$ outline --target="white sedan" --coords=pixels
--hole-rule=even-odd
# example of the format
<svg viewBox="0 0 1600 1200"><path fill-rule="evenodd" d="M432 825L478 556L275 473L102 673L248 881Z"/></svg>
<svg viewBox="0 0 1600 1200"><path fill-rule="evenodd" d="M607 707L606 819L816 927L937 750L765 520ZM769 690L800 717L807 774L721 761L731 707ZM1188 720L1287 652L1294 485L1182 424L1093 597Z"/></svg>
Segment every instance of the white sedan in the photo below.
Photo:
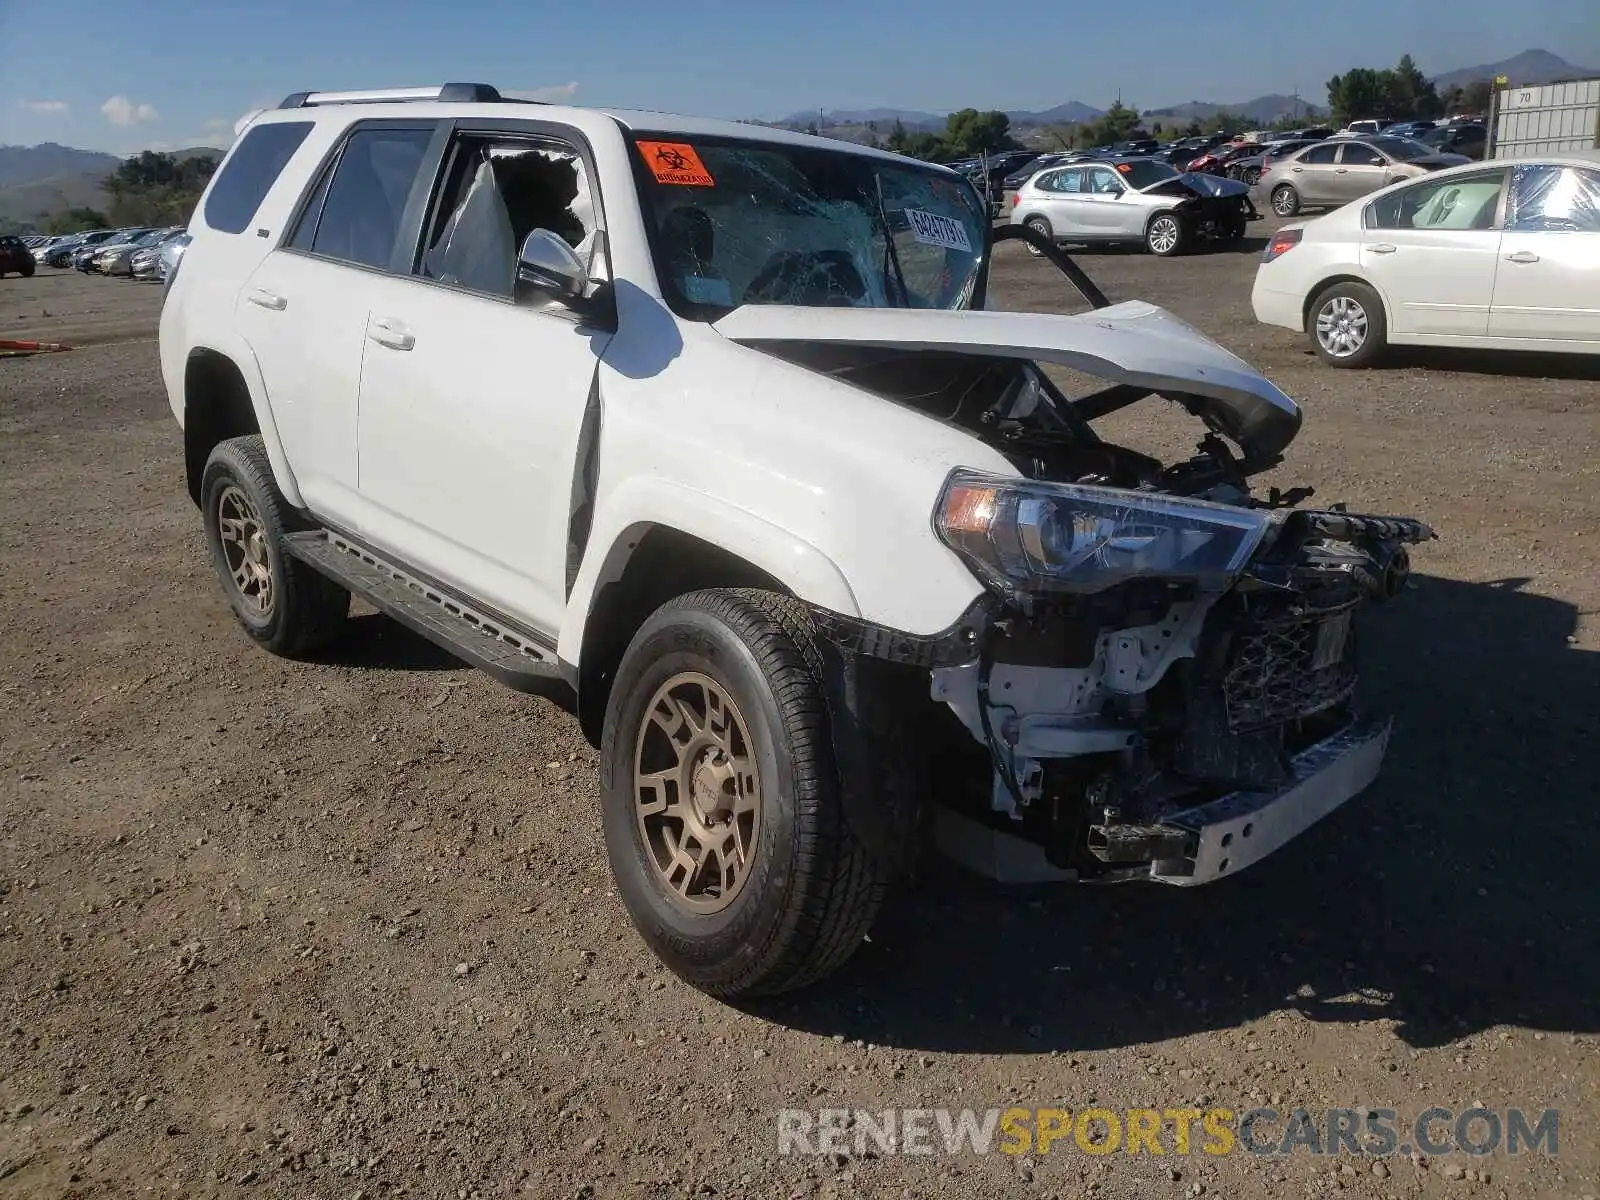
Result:
<svg viewBox="0 0 1600 1200"><path fill-rule="evenodd" d="M1307 333L1317 354L1336 367L1371 365L1390 344L1600 353L1600 150L1469 164L1393 185L1317 219L1281 229L1264 251L1252 291L1252 307L1259 322Z"/></svg>

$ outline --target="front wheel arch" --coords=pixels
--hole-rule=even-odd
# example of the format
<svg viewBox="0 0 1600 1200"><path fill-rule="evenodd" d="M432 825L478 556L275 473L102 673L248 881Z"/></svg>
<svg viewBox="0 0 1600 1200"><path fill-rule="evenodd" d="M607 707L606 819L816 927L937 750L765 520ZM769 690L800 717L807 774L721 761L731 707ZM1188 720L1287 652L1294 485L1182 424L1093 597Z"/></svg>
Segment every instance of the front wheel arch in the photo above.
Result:
<svg viewBox="0 0 1600 1200"><path fill-rule="evenodd" d="M1174 207L1155 210L1146 220L1143 231L1142 240L1146 249L1153 253L1160 253L1153 250L1150 240L1153 227L1164 218L1170 218L1177 223L1178 233L1178 241L1175 248L1165 253L1171 255L1181 254L1188 246L1192 238L1192 234L1189 217L1179 208Z"/></svg>
<svg viewBox="0 0 1600 1200"><path fill-rule="evenodd" d="M644 621L665 603L690 592L719 588L752 588L788 595L791 590L755 564L719 546L669 526L655 524L630 535L627 556L618 578L597 588L585 620L578 662L578 714L582 731L592 746L599 747L612 681L623 653Z"/></svg>

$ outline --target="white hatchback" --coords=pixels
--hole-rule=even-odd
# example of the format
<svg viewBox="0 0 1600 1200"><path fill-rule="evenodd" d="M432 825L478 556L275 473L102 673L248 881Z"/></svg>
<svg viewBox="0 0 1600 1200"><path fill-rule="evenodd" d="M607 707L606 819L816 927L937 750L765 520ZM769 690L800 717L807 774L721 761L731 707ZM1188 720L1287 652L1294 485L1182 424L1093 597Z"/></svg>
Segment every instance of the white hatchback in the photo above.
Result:
<svg viewBox="0 0 1600 1200"><path fill-rule="evenodd" d="M1259 322L1306 332L1317 354L1336 367L1370 366L1392 344L1600 353L1600 151L1581 152L1461 166L1399 183L1317 219L1281 229L1264 250L1252 293L1253 312Z"/></svg>

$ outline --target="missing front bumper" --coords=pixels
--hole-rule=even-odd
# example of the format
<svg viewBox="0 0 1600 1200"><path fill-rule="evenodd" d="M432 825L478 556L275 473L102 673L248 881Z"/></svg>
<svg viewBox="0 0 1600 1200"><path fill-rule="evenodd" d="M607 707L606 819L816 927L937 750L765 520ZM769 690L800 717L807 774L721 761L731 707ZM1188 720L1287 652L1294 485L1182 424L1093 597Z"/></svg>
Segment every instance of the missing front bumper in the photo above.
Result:
<svg viewBox="0 0 1600 1200"><path fill-rule="evenodd" d="M1156 860L1150 867L1150 879L1178 886L1198 886L1232 875L1272 853L1366 788L1377 775L1389 742L1390 720L1354 724L1295 756L1291 781L1273 792L1236 792L1166 818L1163 828L1192 837L1192 852L1182 857Z"/></svg>

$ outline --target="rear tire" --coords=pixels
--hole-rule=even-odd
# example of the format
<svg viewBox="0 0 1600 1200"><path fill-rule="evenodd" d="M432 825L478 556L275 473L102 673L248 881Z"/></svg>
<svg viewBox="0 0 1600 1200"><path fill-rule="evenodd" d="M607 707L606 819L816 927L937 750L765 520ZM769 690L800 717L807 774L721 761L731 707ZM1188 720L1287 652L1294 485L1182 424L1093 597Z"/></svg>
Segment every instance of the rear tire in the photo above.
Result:
<svg viewBox="0 0 1600 1200"><path fill-rule="evenodd" d="M686 982L711 995L728 999L783 992L820 980L843 964L862 943L883 899L887 877L852 834L843 810L819 659L806 607L789 596L754 589L693 592L670 601L644 622L622 657L609 698L600 750L603 818L611 870L631 919L653 954Z"/></svg>
<svg viewBox="0 0 1600 1200"><path fill-rule="evenodd" d="M31 278L35 272L34 264L30 263L24 263L20 270L20 274L25 278Z"/></svg>
<svg viewBox="0 0 1600 1200"><path fill-rule="evenodd" d="M1340 368L1360 368L1374 365L1386 351L1386 318L1381 298L1367 285L1352 281L1345 281L1331 285L1318 294L1311 306L1308 333L1314 349L1323 361Z"/></svg>
<svg viewBox="0 0 1600 1200"><path fill-rule="evenodd" d="M1042 217L1036 216L1030 218L1024 223L1026 227L1033 230L1049 241L1054 241L1053 230L1048 220ZM1043 257L1043 252L1031 244L1027 244L1028 253L1036 257Z"/></svg>
<svg viewBox="0 0 1600 1200"><path fill-rule="evenodd" d="M1301 201L1295 188L1287 183L1275 188L1271 194L1271 205L1275 213L1281 217L1293 217L1300 211Z"/></svg>
<svg viewBox="0 0 1600 1200"><path fill-rule="evenodd" d="M284 543L287 534L305 528L276 487L262 437L253 435L225 440L213 449L202 474L201 501L205 534L211 558L234 614L248 635L272 653L288 657L302 656L333 641L344 628L350 601L350 593L289 554Z"/></svg>

